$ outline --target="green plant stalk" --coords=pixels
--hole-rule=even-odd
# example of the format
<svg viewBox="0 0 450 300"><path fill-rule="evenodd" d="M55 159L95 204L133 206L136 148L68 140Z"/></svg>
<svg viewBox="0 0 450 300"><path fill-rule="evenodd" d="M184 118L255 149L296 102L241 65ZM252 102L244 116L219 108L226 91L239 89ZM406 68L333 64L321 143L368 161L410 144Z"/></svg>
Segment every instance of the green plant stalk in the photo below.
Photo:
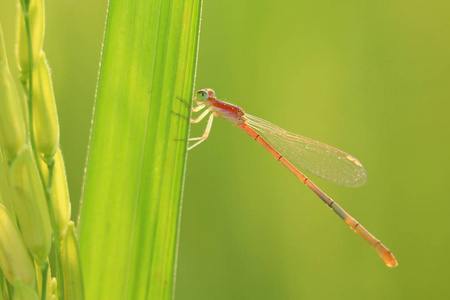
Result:
<svg viewBox="0 0 450 300"><path fill-rule="evenodd" d="M49 172L49 179L48 188L50 191L52 187L53 173L55 162L54 158L52 158L47 162L46 162Z"/></svg>
<svg viewBox="0 0 450 300"><path fill-rule="evenodd" d="M42 281L41 298L42 300L46 300L47 282L47 275L49 263L48 261L48 259L44 265L45 266L41 266L42 277Z"/></svg>
<svg viewBox="0 0 450 300"><path fill-rule="evenodd" d="M46 185L42 170L38 160L39 159L36 148L34 136L32 102L32 79L33 67L31 64L29 69L28 98L28 105L30 142L36 164L38 169L41 182L43 186L48 207L50 215L52 228L54 236L53 243L54 241L57 264L57 273L59 283L65 282L63 280L61 256L59 231L56 225L56 221L51 199L51 195L49 187ZM22 0L22 10L24 17L28 43L29 61L33 62L32 51L31 34L29 16L29 4ZM58 284L59 299L64 300L64 284ZM53 168L49 168L49 178L52 178ZM45 292L41 293L45 295Z"/></svg>
<svg viewBox="0 0 450 300"><path fill-rule="evenodd" d="M13 299L14 291L14 289L10 283L6 280L7 291L10 299Z"/></svg>

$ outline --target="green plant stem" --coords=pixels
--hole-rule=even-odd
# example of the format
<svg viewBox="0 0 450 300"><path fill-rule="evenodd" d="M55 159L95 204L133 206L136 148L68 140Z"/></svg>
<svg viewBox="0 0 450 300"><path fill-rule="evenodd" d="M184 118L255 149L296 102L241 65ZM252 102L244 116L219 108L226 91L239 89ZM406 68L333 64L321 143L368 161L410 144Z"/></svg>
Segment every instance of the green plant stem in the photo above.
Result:
<svg viewBox="0 0 450 300"><path fill-rule="evenodd" d="M32 80L33 66L34 68L33 61L32 50L31 35L29 15L29 5L24 6L22 1L22 9L24 17L28 43L28 49L30 65L29 66L28 103L30 141L32 150L39 173L41 183L44 189L46 199L50 215L52 228L54 236L53 240L55 248L57 264L58 290L60 300L64 300L64 283L62 265L60 243L60 237L58 229L56 225L56 221L51 199L50 188L46 185L42 170L40 165L35 143L33 123L32 92ZM49 178L52 178L53 167L49 169Z"/></svg>
<svg viewBox="0 0 450 300"><path fill-rule="evenodd" d="M48 163L46 160L46 163L48 168L49 174L48 184L48 188L51 192L52 185L53 173L55 161L54 158L50 158L52 159L48 160Z"/></svg>
<svg viewBox="0 0 450 300"><path fill-rule="evenodd" d="M44 265L41 267L42 277L42 282L41 295L41 299L44 300L46 299L46 294L47 276L48 268L49 264L48 260L46 260Z"/></svg>
<svg viewBox="0 0 450 300"><path fill-rule="evenodd" d="M6 282L7 288L9 299L13 299L14 293L14 289L11 285L7 279Z"/></svg>

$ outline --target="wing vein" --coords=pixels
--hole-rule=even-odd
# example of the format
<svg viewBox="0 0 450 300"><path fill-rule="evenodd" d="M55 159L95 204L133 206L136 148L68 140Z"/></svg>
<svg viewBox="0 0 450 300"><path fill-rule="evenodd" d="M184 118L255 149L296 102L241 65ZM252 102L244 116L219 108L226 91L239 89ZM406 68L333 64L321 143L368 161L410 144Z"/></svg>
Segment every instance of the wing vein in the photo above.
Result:
<svg viewBox="0 0 450 300"><path fill-rule="evenodd" d="M250 115L246 114L246 123L252 128L260 134L278 151L297 168L308 171L313 174L321 178L340 185L352 187L357 187L363 185L366 181L367 177L365 169L357 159L349 154L343 151L328 145L300 135L289 132L263 119Z"/></svg>

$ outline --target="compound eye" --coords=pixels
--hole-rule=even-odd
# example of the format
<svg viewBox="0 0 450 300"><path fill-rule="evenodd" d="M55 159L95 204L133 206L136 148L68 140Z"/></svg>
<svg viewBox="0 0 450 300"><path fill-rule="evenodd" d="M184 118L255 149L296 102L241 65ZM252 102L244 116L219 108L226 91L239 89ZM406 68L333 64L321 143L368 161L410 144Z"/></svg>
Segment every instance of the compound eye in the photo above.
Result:
<svg viewBox="0 0 450 300"><path fill-rule="evenodd" d="M196 92L196 97L198 101L206 101L204 100L208 99L208 92L204 89L200 90Z"/></svg>

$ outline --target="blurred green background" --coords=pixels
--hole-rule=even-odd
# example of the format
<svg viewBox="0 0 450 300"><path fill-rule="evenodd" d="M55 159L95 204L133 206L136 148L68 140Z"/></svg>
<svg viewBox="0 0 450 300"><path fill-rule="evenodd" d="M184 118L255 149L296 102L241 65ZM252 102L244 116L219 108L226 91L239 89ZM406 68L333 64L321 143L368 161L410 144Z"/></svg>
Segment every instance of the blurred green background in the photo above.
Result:
<svg viewBox="0 0 450 300"><path fill-rule="evenodd" d="M316 1L206 0L204 4L196 88L212 87L220 99L231 102L290 131L322 141L351 153L364 164L368 173L368 182L364 187L355 189L340 187L316 178L316 183L392 250L399 261L399 267L392 269L386 267L373 249L354 233L310 191L243 132L222 120L216 120L209 140L189 153L183 207L175 299L441 299L449 296L450 262L449 257L448 208L450 125L449 117L450 35L450 1ZM52 69L61 127L61 146L65 156L75 219L77 215L87 148L105 18L106 1L47 1L45 50ZM0 18L5 34L10 61L13 66L15 1L1 0ZM204 128L203 124L192 127L191 136L200 136Z"/></svg>

